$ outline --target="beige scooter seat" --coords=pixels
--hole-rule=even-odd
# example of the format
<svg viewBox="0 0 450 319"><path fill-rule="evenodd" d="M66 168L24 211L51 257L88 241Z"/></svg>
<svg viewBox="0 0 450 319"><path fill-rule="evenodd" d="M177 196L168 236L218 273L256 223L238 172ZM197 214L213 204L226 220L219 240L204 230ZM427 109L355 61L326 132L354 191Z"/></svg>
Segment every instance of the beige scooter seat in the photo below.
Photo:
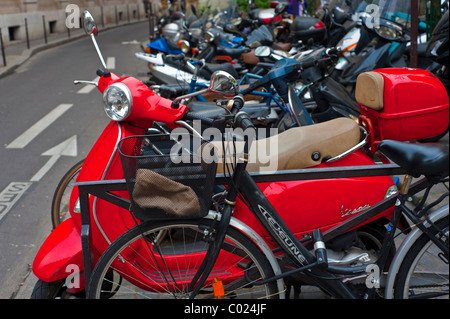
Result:
<svg viewBox="0 0 450 319"><path fill-rule="evenodd" d="M247 170L251 172L265 172L281 170L299 169L314 166L320 164L323 160L337 156L343 153L358 144L361 136L359 127L355 121L347 118L338 118L329 121L309 126L293 128L268 138L257 140L252 143L248 157L248 161ZM216 148L216 154L218 158L217 173L224 173L224 168L223 161L225 157L225 164L229 165L235 162L236 158L243 159L244 141L236 141L234 145L230 142L223 143L216 141L210 143ZM224 157L224 148L226 156Z"/></svg>
<svg viewBox="0 0 450 319"><path fill-rule="evenodd" d="M355 98L358 103L370 108L378 111L382 111L384 107L384 79L381 74L376 72L371 71L369 72L365 72L358 75L356 83L355 92Z"/></svg>

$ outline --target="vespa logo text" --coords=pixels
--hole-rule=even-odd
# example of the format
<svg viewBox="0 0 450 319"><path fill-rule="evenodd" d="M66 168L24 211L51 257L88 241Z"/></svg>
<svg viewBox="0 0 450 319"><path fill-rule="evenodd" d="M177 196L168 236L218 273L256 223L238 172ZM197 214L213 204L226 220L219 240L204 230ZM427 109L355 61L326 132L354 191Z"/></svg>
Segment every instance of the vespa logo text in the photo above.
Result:
<svg viewBox="0 0 450 319"><path fill-rule="evenodd" d="M360 207L352 210L353 209L345 209L344 206L341 206L341 216L342 218L345 217L358 213L370 207L371 206L367 204L365 205Z"/></svg>

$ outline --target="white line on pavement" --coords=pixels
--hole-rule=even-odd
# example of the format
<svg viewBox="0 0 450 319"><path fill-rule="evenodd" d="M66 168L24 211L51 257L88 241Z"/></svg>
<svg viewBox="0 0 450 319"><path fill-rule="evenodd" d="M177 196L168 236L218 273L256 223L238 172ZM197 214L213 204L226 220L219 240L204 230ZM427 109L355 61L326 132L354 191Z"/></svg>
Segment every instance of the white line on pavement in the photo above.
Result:
<svg viewBox="0 0 450 319"><path fill-rule="evenodd" d="M108 70L112 70L115 69L115 57L108 57L106 63L107 68Z"/></svg>
<svg viewBox="0 0 450 319"><path fill-rule="evenodd" d="M77 91L78 94L87 94L89 93L97 87L95 85L87 84L84 87ZM91 81L93 82L98 83L99 79L99 77L96 77L96 78Z"/></svg>
<svg viewBox="0 0 450 319"><path fill-rule="evenodd" d="M29 143L38 135L43 131L70 108L74 105L72 104L61 104L58 106L45 116L38 121L13 141L5 147L7 148L23 148Z"/></svg>

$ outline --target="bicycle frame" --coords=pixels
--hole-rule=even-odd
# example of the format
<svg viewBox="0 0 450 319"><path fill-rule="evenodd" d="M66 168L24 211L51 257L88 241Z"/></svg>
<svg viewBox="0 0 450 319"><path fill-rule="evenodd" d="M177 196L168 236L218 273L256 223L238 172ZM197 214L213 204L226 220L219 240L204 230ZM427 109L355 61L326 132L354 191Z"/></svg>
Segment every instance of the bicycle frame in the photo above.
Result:
<svg viewBox="0 0 450 319"><path fill-rule="evenodd" d="M316 267L315 258L309 251L312 245L311 241L304 246L293 235L256 185L256 183L278 180L287 180L341 178L367 176L400 175L405 174L405 170L394 164L384 164L358 167L318 168L282 171L273 174L259 173L249 173L244 170L234 174L233 178L239 178L239 189L244 197L249 200L250 207L257 207L253 211L266 229L279 243L281 249L291 256L301 266L301 259L306 266L295 270L299 271L309 267L315 268L320 273L313 273L320 276L331 276L331 273ZM79 189L82 223L82 236L83 258L85 273L85 282L87 287L92 272L89 206L88 200L90 194L129 210L130 200L111 193L120 190L126 190L125 180L111 180L106 181L81 182L75 184ZM377 204L353 216L342 223L324 232L322 240L326 241L354 228L363 221L368 219L395 205L398 196L390 196ZM279 280L285 276L280 269L273 252L267 246L262 238L243 223L231 217L230 225L239 229L251 237L263 251L274 268L276 277L270 280ZM345 298L356 298L339 280L316 280L317 285L334 296ZM430 182L423 178L413 184L410 188L410 193L416 193L426 188ZM217 184L229 184L229 179L220 174L216 179ZM233 207L233 202L228 199L226 205L231 213ZM241 169L245 168L245 163L238 163L237 168ZM394 280L388 277L387 283ZM215 262L210 258L204 258L209 261ZM230 197L237 196L237 188L234 195ZM281 282L277 285L282 287ZM218 214L214 212L214 217ZM226 220L224 224L228 226ZM221 247L218 243L216 247Z"/></svg>
<svg viewBox="0 0 450 319"><path fill-rule="evenodd" d="M336 278L333 273L320 266L319 259L310 252L307 245L305 246L296 238L264 195L248 172L245 170L246 162L237 164L233 178L240 183L231 183L229 194L233 194L237 190L231 189L238 185L238 190L243 196L251 210L260 223L290 260L301 267L293 272L308 269L311 271L304 274L311 276L318 286L335 297L350 299L358 298L343 282L339 280L329 280ZM417 226L415 236L418 237L417 232L425 234L448 256L448 247L433 236L420 220L405 204L410 193L416 193L428 187L435 185L423 178L410 188L411 176L406 175L402 188L398 196L393 196L366 210L355 217L358 221L365 220L383 211L385 204L393 205L395 200L395 210L387 231L379 256L376 262L378 269L385 269L389 248L393 242L395 232L403 214ZM355 222L348 220L340 225L339 235L350 230ZM387 289L392 289L394 279L397 272L389 272ZM319 246L325 247L322 238L314 238L313 231L314 249L316 251L316 244L320 241ZM436 215L441 216L448 215L448 206L446 211L441 209ZM234 202L230 199L225 201L227 206L233 206ZM395 261L394 267L399 267L402 257ZM430 205L440 202L445 197L443 196ZM360 267L360 271L365 272L367 265ZM355 268L349 270L349 274L355 273ZM375 278L375 284L379 285L379 278ZM368 293L374 293L375 289L369 289ZM332 238L330 234L334 230L330 230L327 237ZM214 260L204 258L213 264ZM406 253L403 247L402 256Z"/></svg>

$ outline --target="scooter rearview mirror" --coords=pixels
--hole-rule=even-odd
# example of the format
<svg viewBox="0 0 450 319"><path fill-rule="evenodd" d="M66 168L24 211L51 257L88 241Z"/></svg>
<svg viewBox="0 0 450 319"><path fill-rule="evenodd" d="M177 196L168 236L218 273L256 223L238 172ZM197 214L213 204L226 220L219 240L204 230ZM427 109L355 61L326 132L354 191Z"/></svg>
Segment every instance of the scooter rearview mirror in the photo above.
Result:
<svg viewBox="0 0 450 319"><path fill-rule="evenodd" d="M261 46L256 48L254 54L258 57L266 57L270 56L271 52L271 48L267 46Z"/></svg>
<svg viewBox="0 0 450 319"><path fill-rule="evenodd" d="M97 35L98 32L97 27L95 21L93 17L89 11L85 10L83 13L83 24L86 34L90 35L92 34Z"/></svg>
<svg viewBox="0 0 450 319"><path fill-rule="evenodd" d="M86 9L83 13L83 25L86 33L90 36L96 50L101 62L103 67L105 70L105 72L109 72L107 70L106 64L95 39L95 37L98 33L98 31L97 26L93 17L91 13L87 10Z"/></svg>
<svg viewBox="0 0 450 319"><path fill-rule="evenodd" d="M285 11L288 7L289 6L285 3L279 3L275 8L274 13L275 11L275 15L277 15Z"/></svg>
<svg viewBox="0 0 450 319"><path fill-rule="evenodd" d="M235 78L228 73L224 71L217 71L212 74L210 81L210 86L206 89L205 89L184 95L178 97L173 100L174 102L173 107L177 107L178 103L183 100L189 98L209 92L221 95L227 97L233 97L239 93L239 87Z"/></svg>
<svg viewBox="0 0 450 319"><path fill-rule="evenodd" d="M233 97L238 94L238 85L236 79L228 73L224 71L217 71L212 74L210 82L209 91L227 97Z"/></svg>

